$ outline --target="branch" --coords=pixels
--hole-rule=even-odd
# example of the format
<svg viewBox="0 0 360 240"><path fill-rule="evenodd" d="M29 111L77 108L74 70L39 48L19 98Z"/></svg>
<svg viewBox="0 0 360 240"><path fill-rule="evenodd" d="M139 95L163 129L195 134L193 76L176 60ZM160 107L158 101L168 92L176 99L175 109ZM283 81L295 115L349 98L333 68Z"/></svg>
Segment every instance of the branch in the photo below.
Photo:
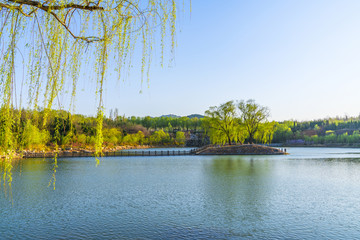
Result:
<svg viewBox="0 0 360 240"><path fill-rule="evenodd" d="M64 21L61 20L54 11L55 10L68 9L69 12L74 9L78 9L90 11L98 10L99 11L104 11L106 10L102 7L98 6L82 5L72 3L61 5L55 5L51 6L43 4L38 1L26 0L8 0L6 1L11 2L20 5L12 5L0 3L0 8L2 7L19 11L19 12L28 17L29 17L38 9L40 9L52 15L70 34L74 39L79 39L84 41L88 43L99 41L101 41L104 39L97 37L93 36L85 37L76 36L69 28ZM22 8L23 5L31 6L35 8L34 10L33 10L28 14L25 13Z"/></svg>
<svg viewBox="0 0 360 240"><path fill-rule="evenodd" d="M69 27L72 14L70 16L69 22L67 25L68 15L72 12L73 14L75 10L85 11L98 11L102 12L113 11L115 10L118 14L119 17L126 18L143 17L142 25L138 28L142 29L146 22L145 12L140 10L137 5L128 0L121 0L115 7L107 9L102 6L100 6L101 0L96 3L89 2L82 4L71 3L52 5L47 1L41 2L41 0L6 0L9 4L0 2L0 9L5 8L18 11L22 14L27 17L31 17L32 14L36 13L39 9L53 16L66 30L74 39L79 40L85 41L87 43L95 42L104 41L104 38L95 36L90 36L84 37L75 35ZM135 14L131 16L123 15L117 10L120 5L125 5L129 8L133 9L134 13ZM65 19L61 19L57 14L57 10L66 10ZM23 6L27 6L32 8L30 12L26 14L23 10Z"/></svg>
<svg viewBox="0 0 360 240"><path fill-rule="evenodd" d="M23 5L15 6L6 4L0 3L0 11L2 7L3 8L6 8L12 10L16 10L18 11L25 16L29 17L30 15L25 13L24 11L23 13L22 6Z"/></svg>
<svg viewBox="0 0 360 240"><path fill-rule="evenodd" d="M95 5L95 6L86 5L82 5L73 3L70 3L62 5L45 5L38 1L26 0L8 0L9 2L13 2L13 3L26 5L31 6L38 8L39 8L45 11L58 10L66 9L71 8L80 9L90 11L99 10L103 11L105 10L103 7Z"/></svg>
<svg viewBox="0 0 360 240"><path fill-rule="evenodd" d="M70 33L73 38L83 40L87 42L88 43L97 41L101 41L104 39L100 38L91 36L89 37L83 37L77 36L74 34L72 32L64 22L60 19L58 17L54 12L50 11L50 14L53 15L56 20Z"/></svg>

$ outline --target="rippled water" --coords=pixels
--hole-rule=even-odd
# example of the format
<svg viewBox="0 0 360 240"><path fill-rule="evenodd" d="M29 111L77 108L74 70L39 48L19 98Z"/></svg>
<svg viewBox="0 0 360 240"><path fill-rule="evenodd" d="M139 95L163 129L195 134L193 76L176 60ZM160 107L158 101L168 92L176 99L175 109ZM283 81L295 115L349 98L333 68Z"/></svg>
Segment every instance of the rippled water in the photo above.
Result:
<svg viewBox="0 0 360 240"><path fill-rule="evenodd" d="M34 159L24 160L15 165L12 195L12 202L4 194L0 195L0 239L239 239L354 239L360 236L360 149L302 148L287 149L292 154L287 156L234 156L228 157L202 156L130 157L106 157L97 168L93 158L78 158L60 159L55 190L47 186L52 174L52 160Z"/></svg>

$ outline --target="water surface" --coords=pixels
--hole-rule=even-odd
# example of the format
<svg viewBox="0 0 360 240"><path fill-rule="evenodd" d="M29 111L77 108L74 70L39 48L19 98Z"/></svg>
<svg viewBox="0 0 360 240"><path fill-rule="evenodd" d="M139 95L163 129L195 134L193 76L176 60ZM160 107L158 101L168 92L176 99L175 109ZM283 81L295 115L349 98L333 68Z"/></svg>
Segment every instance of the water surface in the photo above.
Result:
<svg viewBox="0 0 360 240"><path fill-rule="evenodd" d="M173 156L151 157L105 157L97 168L93 158L77 158L59 159L55 192L51 187L47 187L52 175L52 161L48 159L26 159L15 165L13 175L12 202L3 193L0 197L0 239L173 239L354 239L360 236L359 214L360 210L360 149L324 148L288 148L289 156Z"/></svg>

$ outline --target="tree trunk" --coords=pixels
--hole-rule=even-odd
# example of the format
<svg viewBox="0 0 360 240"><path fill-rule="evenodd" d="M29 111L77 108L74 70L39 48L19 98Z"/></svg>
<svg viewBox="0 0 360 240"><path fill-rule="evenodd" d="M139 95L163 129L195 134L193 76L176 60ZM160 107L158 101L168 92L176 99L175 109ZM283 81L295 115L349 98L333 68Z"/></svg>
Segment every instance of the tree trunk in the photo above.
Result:
<svg viewBox="0 0 360 240"><path fill-rule="evenodd" d="M252 134L249 134L249 143L252 144L253 144L253 138Z"/></svg>

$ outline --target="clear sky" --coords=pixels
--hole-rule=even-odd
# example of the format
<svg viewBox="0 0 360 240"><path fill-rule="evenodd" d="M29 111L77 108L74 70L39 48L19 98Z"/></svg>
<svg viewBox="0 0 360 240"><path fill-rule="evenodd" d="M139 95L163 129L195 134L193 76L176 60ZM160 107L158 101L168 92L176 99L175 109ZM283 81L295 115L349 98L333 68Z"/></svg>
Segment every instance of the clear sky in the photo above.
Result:
<svg viewBox="0 0 360 240"><path fill-rule="evenodd" d="M192 13L187 12L180 17L179 22L175 63L170 67L161 68L159 62L154 59L149 87L146 82L141 84L139 72L134 72L124 81L116 82L110 78L106 86L105 108L108 115L110 108L118 108L120 114L128 116L159 116L165 114L188 115L194 113L202 114L211 106L215 106L230 100L254 99L258 103L271 109L271 119L280 121L289 119L306 120L347 115L358 116L360 111L360 0L303 0L299 1L279 0L229 0L225 1L205 0L192 0ZM95 83L91 87L84 81L80 81L76 112L91 115L95 115L97 105L95 99L88 97L89 91L95 92Z"/></svg>

